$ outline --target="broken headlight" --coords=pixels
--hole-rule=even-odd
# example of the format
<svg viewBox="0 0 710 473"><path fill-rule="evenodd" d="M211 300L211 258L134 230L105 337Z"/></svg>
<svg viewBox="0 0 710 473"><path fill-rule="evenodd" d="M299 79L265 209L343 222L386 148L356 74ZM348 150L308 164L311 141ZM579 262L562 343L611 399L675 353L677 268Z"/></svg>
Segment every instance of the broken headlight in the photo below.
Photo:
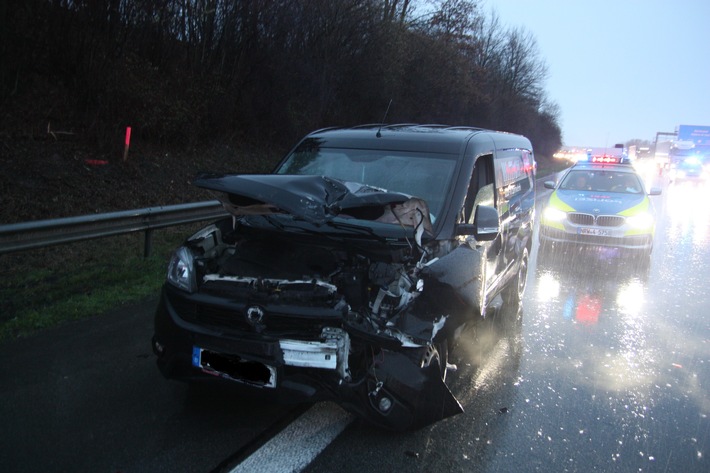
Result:
<svg viewBox="0 0 710 473"><path fill-rule="evenodd" d="M194 292L196 288L194 265L193 260L193 256L190 250L186 247L180 247L173 253L168 267L167 278L168 282L179 288L188 292Z"/></svg>

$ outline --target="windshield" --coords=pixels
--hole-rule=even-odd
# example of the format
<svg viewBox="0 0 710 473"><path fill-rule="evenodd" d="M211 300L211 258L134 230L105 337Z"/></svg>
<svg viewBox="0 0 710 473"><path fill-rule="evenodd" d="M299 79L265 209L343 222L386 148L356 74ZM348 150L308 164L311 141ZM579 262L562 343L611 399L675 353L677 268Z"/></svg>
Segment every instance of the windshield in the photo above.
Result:
<svg viewBox="0 0 710 473"><path fill-rule="evenodd" d="M602 192L635 193L641 193L643 189L641 182L635 174L628 172L608 170L576 170L568 173L560 185L560 190L578 190Z"/></svg>
<svg viewBox="0 0 710 473"><path fill-rule="evenodd" d="M300 147L286 159L275 172L276 174L319 175L335 178L340 180L360 183L394 192L399 192L423 199L428 204L432 222L440 215L454 172L457 161L455 156L381 150L359 150L311 147L307 149Z"/></svg>

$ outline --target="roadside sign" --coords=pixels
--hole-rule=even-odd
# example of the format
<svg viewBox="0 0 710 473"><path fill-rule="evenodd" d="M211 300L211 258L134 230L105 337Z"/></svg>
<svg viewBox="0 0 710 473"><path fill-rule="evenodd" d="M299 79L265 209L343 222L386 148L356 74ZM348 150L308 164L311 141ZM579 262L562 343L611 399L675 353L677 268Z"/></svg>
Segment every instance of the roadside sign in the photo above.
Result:
<svg viewBox="0 0 710 473"><path fill-rule="evenodd" d="M678 134L678 141L692 141L697 146L710 146L710 126L703 126L681 125L680 124Z"/></svg>

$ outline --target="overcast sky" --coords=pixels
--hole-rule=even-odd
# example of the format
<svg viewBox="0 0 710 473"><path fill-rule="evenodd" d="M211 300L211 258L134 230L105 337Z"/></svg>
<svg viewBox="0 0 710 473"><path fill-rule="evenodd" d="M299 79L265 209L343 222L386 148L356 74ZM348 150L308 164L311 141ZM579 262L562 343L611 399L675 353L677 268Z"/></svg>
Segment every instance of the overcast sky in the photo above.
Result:
<svg viewBox="0 0 710 473"><path fill-rule="evenodd" d="M564 145L604 147L633 139L654 140L657 132L673 132L680 125L710 125L710 0L481 0L485 11L497 10L501 23L510 27L523 27L537 38L540 56L547 63L549 74L545 88L549 99L558 104Z"/></svg>

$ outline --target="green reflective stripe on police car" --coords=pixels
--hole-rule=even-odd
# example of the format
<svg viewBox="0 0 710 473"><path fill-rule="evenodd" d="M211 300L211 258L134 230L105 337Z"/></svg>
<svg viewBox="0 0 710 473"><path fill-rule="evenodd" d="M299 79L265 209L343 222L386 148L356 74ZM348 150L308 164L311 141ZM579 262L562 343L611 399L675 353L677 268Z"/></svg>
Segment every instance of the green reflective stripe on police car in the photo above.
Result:
<svg viewBox="0 0 710 473"><path fill-rule="evenodd" d="M575 210L570 206L561 200L557 195L557 191L555 191L551 194L548 205L548 208L552 208L561 212L567 212ZM541 223L548 227L563 231L565 231L564 223L560 220L552 219L546 217L546 213L544 210L542 213Z"/></svg>
<svg viewBox="0 0 710 473"><path fill-rule="evenodd" d="M550 220L543 217L543 224L548 227L560 230L565 231L565 228L563 223L559 221Z"/></svg>
<svg viewBox="0 0 710 473"><path fill-rule="evenodd" d="M637 215L650 212L651 208L650 198L646 197L638 204L618 213L626 217L633 217ZM650 225L641 227L631 228L624 232L624 236L632 236L653 234L655 229L655 224L651 221Z"/></svg>
<svg viewBox="0 0 710 473"><path fill-rule="evenodd" d="M636 215L636 214L649 211L650 202L647 196L646 198L638 204L634 206L624 210L618 213L619 215L627 217Z"/></svg>
<svg viewBox="0 0 710 473"><path fill-rule="evenodd" d="M647 229L632 229L625 232L623 236L625 237L643 235L653 235L654 231L646 228Z"/></svg>
<svg viewBox="0 0 710 473"><path fill-rule="evenodd" d="M567 212L574 211L575 209L569 205L559 198L557 191L554 191L551 196L549 201L549 205L562 211Z"/></svg>

